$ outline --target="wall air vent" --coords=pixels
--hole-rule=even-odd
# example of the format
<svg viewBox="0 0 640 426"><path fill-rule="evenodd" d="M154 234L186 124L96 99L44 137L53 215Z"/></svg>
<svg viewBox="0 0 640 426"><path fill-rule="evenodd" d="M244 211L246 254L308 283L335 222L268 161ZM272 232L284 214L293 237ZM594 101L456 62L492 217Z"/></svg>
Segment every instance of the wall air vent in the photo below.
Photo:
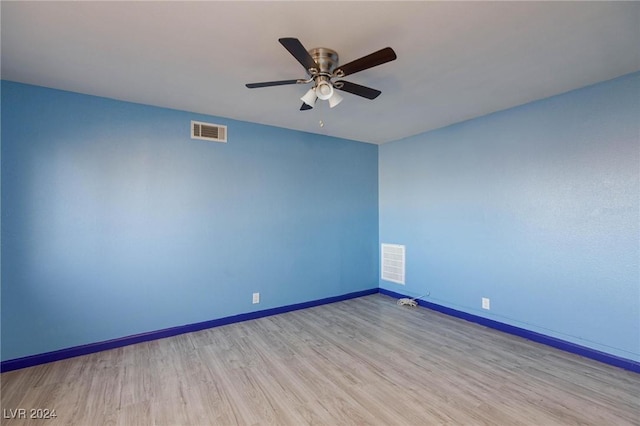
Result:
<svg viewBox="0 0 640 426"><path fill-rule="evenodd" d="M191 138L194 139L204 140L218 142L227 143L227 126L220 125L195 121L191 121Z"/></svg>
<svg viewBox="0 0 640 426"><path fill-rule="evenodd" d="M404 285L405 283L405 245L387 244L382 243L381 246L381 279L384 280L393 282Z"/></svg>

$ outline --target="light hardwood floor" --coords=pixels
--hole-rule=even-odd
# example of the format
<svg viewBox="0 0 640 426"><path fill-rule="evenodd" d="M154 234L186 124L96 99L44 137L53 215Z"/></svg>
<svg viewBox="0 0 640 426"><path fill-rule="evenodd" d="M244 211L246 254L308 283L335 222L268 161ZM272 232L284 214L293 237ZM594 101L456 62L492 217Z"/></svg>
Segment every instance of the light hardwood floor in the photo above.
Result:
<svg viewBox="0 0 640 426"><path fill-rule="evenodd" d="M54 420L2 420L3 425L31 424L36 425L248 425L271 424L296 425L436 425L440 424L541 425L585 424L592 425L640 425L640 375L421 308L398 307L393 299L379 294L125 347L2 374L1 404L6 418L10 409L55 409L57 416Z"/></svg>

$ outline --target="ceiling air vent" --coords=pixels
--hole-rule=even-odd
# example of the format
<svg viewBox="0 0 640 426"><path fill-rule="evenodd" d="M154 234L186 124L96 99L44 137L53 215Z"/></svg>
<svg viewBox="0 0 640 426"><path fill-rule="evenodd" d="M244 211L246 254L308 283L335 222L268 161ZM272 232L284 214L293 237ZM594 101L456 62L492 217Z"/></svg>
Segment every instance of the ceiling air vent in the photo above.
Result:
<svg viewBox="0 0 640 426"><path fill-rule="evenodd" d="M381 276L382 280L389 281L404 285L405 283L405 245L387 244L382 243L381 248L382 259Z"/></svg>
<svg viewBox="0 0 640 426"><path fill-rule="evenodd" d="M227 143L227 126L220 125L195 121L191 121L191 138L195 139Z"/></svg>

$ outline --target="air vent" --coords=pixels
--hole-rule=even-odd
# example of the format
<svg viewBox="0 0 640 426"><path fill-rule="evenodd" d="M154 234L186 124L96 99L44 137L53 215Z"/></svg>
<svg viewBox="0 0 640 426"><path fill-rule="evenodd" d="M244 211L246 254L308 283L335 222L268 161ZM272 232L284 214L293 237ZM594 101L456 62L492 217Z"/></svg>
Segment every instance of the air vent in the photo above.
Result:
<svg viewBox="0 0 640 426"><path fill-rule="evenodd" d="M227 126L220 125L209 123L199 122L195 121L191 121L191 138L195 139L219 142L227 143Z"/></svg>
<svg viewBox="0 0 640 426"><path fill-rule="evenodd" d="M405 245L387 244L381 244L381 278L384 280L393 282L404 285L405 283Z"/></svg>

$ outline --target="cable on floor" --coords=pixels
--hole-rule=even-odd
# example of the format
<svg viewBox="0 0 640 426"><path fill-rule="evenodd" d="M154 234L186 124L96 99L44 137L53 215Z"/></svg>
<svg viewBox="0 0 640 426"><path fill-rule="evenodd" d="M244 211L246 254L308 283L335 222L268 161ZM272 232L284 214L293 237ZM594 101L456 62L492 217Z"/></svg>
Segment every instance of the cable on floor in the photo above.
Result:
<svg viewBox="0 0 640 426"><path fill-rule="evenodd" d="M431 292L427 292L427 293L421 296L413 298L404 298L398 299L397 304L397 305L401 306L416 307L419 305L418 300L429 296Z"/></svg>

